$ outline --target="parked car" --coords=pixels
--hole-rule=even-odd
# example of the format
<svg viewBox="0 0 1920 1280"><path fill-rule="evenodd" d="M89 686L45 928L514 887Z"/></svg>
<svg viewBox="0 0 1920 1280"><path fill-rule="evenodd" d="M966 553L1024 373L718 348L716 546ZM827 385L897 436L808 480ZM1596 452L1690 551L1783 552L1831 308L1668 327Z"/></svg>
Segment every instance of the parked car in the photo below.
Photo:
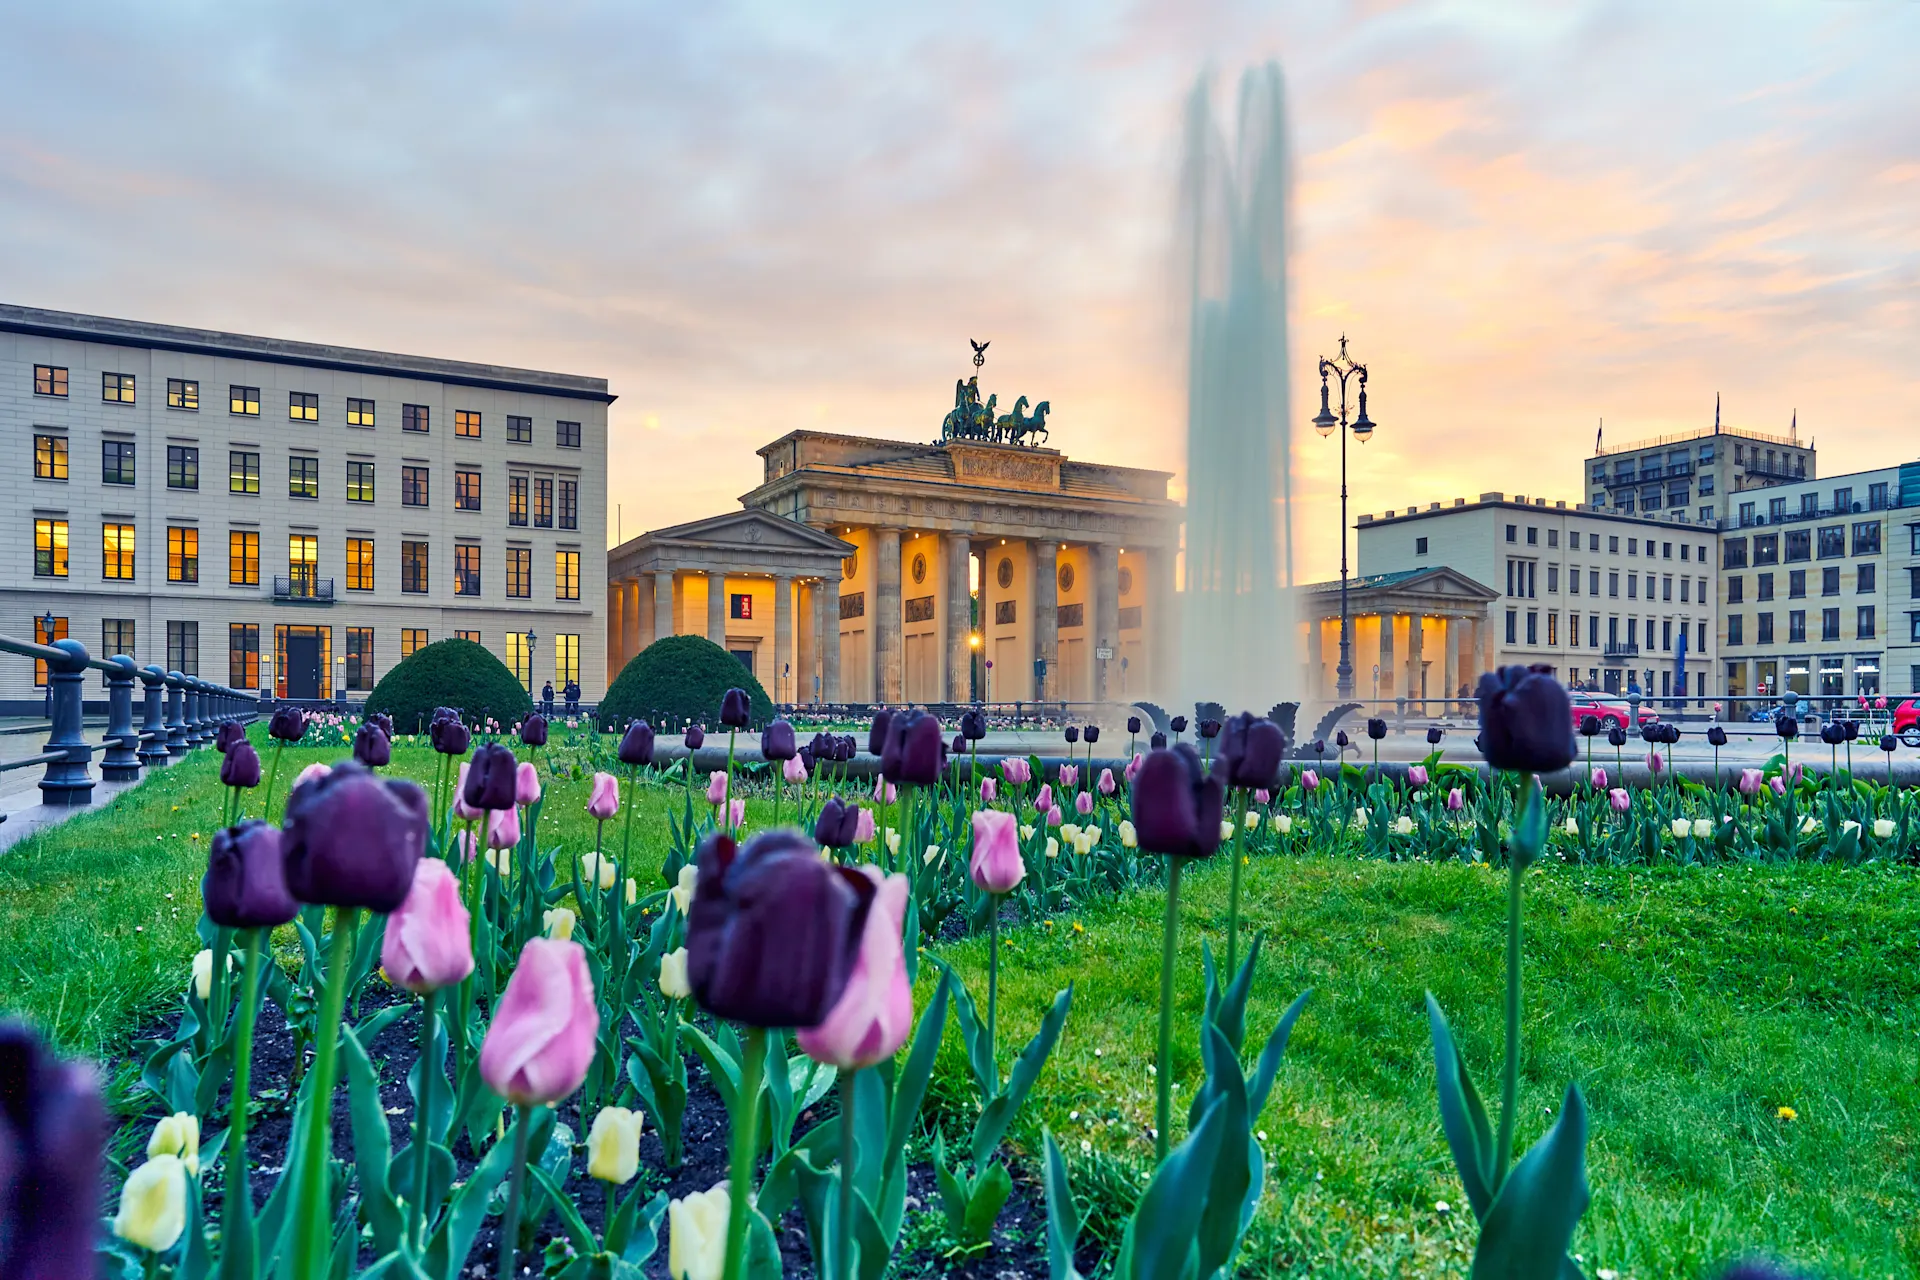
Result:
<svg viewBox="0 0 1920 1280"><path fill-rule="evenodd" d="M1920 698L1909 698L1896 705L1892 713L1891 731L1900 737L1908 747L1920 747Z"/></svg>
<svg viewBox="0 0 1920 1280"><path fill-rule="evenodd" d="M1573 726L1577 729L1587 716L1595 716L1601 720L1603 730L1616 725L1623 729L1629 728L1632 722L1630 704L1623 698L1612 695L1601 695L1586 691L1570 691ZM1639 709L1639 724L1643 725L1659 721L1659 715L1644 703Z"/></svg>

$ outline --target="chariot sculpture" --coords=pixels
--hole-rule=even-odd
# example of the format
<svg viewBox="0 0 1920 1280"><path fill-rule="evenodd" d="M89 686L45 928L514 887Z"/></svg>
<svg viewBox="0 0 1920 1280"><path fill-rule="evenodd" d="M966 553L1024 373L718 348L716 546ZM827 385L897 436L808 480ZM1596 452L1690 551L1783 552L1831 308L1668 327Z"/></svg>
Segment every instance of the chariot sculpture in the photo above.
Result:
<svg viewBox="0 0 1920 1280"><path fill-rule="evenodd" d="M1016 400L1011 413L996 415L997 392L981 402L977 375L963 380L957 380L954 405L942 421L941 440L970 440L994 443L1034 446L1047 439L1045 420L1050 409L1050 401L1042 400L1028 412L1029 400L1024 394Z"/></svg>

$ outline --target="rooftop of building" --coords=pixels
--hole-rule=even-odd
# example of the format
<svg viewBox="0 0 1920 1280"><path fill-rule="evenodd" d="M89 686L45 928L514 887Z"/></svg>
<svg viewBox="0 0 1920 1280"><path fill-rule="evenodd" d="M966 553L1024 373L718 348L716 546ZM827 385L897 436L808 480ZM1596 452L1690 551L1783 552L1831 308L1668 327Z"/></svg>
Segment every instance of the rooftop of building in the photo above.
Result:
<svg viewBox="0 0 1920 1280"><path fill-rule="evenodd" d="M1004 481L1020 488L1056 488L1062 495L1103 499L1170 503L1165 491L1171 472L1073 459L1052 448L961 440L932 443L875 438L803 429L792 431L756 450L766 460L762 487L797 471L825 471L897 480L993 487Z"/></svg>
<svg viewBox="0 0 1920 1280"><path fill-rule="evenodd" d="M224 332L0 303L0 331L140 348L146 348L424 380L611 403L614 399L604 378Z"/></svg>
<svg viewBox="0 0 1920 1280"><path fill-rule="evenodd" d="M1598 445L1589 458L1620 454L1625 454L1717 437L1721 437L1797 449L1815 449L1813 438L1803 441L1798 439L1796 430L1791 435L1778 435L1752 430L1715 425L1690 431L1642 438L1615 445Z"/></svg>
<svg viewBox="0 0 1920 1280"><path fill-rule="evenodd" d="M1355 521L1358 526L1370 527L1392 522L1431 518L1488 508L1523 510L1533 514L1574 515L1643 527L1674 528L1712 533L1715 527L1681 520L1618 512L1612 509L1577 503L1516 494L1510 497L1501 491L1484 492L1474 501L1456 497L1450 504L1431 502L1424 507L1410 507L1402 511L1393 508L1379 515L1360 514Z"/></svg>

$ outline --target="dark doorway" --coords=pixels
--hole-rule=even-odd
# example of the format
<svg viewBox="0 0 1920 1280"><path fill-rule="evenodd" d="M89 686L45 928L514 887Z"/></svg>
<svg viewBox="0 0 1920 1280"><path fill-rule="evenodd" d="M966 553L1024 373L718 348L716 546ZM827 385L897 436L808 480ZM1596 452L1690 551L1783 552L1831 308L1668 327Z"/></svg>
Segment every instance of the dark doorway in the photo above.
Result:
<svg viewBox="0 0 1920 1280"><path fill-rule="evenodd" d="M729 651L749 672L753 672L755 652L753 649L737 649Z"/></svg>
<svg viewBox="0 0 1920 1280"><path fill-rule="evenodd" d="M285 638L285 685L287 698L291 700L318 700L321 696L321 649L318 634L291 632Z"/></svg>

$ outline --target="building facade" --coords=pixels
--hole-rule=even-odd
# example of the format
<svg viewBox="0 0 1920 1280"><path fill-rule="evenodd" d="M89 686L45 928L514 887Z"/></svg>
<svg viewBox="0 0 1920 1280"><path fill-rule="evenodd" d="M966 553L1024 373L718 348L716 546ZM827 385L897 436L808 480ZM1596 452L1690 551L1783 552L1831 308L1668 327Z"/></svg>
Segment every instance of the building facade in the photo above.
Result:
<svg viewBox="0 0 1920 1280"><path fill-rule="evenodd" d="M1812 441L1798 441L1797 424L1787 437L1720 427L1718 405L1713 428L1635 441L1608 448L1599 439L1583 470L1583 488L1593 509L1711 526L1730 515L1746 490L1816 478L1818 461Z"/></svg>
<svg viewBox="0 0 1920 1280"><path fill-rule="evenodd" d="M424 643L462 636L484 643L531 687L576 677L589 700L600 696L604 667L606 380L0 305L0 415L18 464L0 482L18 501L14 562L0 589L7 631L44 638L72 635L97 654L123 653L239 687L295 699L364 695L387 670ZM26 663L0 667L0 705L37 710L42 696Z"/></svg>

